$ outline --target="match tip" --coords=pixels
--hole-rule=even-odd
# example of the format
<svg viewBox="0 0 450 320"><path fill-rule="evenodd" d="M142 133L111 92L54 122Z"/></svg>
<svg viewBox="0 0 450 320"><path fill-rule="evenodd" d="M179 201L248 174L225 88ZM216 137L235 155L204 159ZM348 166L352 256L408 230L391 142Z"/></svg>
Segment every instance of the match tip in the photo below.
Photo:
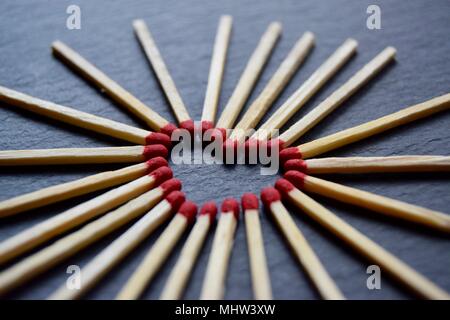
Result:
<svg viewBox="0 0 450 320"><path fill-rule="evenodd" d="M275 188L282 194L285 195L294 189L294 185L292 183L285 179L278 179L275 184Z"/></svg>
<svg viewBox="0 0 450 320"><path fill-rule="evenodd" d="M226 140L227 134L227 130L224 128L214 128L212 133L211 136L211 141L213 141L217 140L223 142Z"/></svg>
<svg viewBox="0 0 450 320"><path fill-rule="evenodd" d="M163 145L167 148L169 149L171 146L171 141L170 137L166 134L159 132L152 132L146 137L145 141L147 145L154 145L159 144Z"/></svg>
<svg viewBox="0 0 450 320"><path fill-rule="evenodd" d="M193 120L189 119L190 120L186 120L180 123L179 128L186 130L193 136L195 131L195 125Z"/></svg>
<svg viewBox="0 0 450 320"><path fill-rule="evenodd" d="M173 178L171 179L166 181L161 184L160 187L163 191L163 194L166 195L173 191L181 190L182 186L181 181L177 179Z"/></svg>
<svg viewBox="0 0 450 320"><path fill-rule="evenodd" d="M147 171L148 173L152 173L155 170L161 167L167 167L168 165L168 163L166 159L162 157L156 157L151 159L146 162L147 167Z"/></svg>
<svg viewBox="0 0 450 320"><path fill-rule="evenodd" d="M293 170L303 172L307 172L307 165L306 161L299 159L292 159L285 162L283 167L285 171L289 171Z"/></svg>
<svg viewBox="0 0 450 320"><path fill-rule="evenodd" d="M155 181L156 185L158 185L167 180L172 178L173 177L173 173L171 169L167 166L162 166L152 171L149 175L153 177Z"/></svg>
<svg viewBox="0 0 450 320"><path fill-rule="evenodd" d="M185 194L182 192L177 190L169 193L165 198L165 200L169 202L171 206L172 212L176 212L185 201Z"/></svg>
<svg viewBox="0 0 450 320"><path fill-rule="evenodd" d="M255 194L251 193L246 193L242 196L241 200L241 204L244 211L247 210L258 209L259 205L257 196Z"/></svg>
<svg viewBox="0 0 450 320"><path fill-rule="evenodd" d="M231 198L227 198L222 202L221 211L223 213L225 213L232 212L237 220L238 220L239 216L239 204L235 199Z"/></svg>
<svg viewBox="0 0 450 320"><path fill-rule="evenodd" d="M197 207L195 203L191 201L185 201L181 206L179 210L178 209L178 213L185 216L188 222L188 223L192 223L197 213Z"/></svg>
<svg viewBox="0 0 450 320"><path fill-rule="evenodd" d="M165 134L171 137L174 130L178 129L177 126L171 123L168 123L168 124L161 128L160 131L160 132Z"/></svg>
<svg viewBox="0 0 450 320"><path fill-rule="evenodd" d="M214 123L212 121L202 120L201 123L201 131L203 135L205 132L214 128Z"/></svg>
<svg viewBox="0 0 450 320"><path fill-rule="evenodd" d="M200 215L209 215L211 223L214 220L217 213L217 207L214 201L211 201L204 203L200 211Z"/></svg>
<svg viewBox="0 0 450 320"><path fill-rule="evenodd" d="M288 171L282 176L286 179L292 183L296 188L301 189L302 189L304 185L304 181L306 176L303 172L295 171L296 170L292 170Z"/></svg>
<svg viewBox="0 0 450 320"><path fill-rule="evenodd" d="M144 155L145 159L149 159L157 157L162 157L167 158L168 154L168 150L164 145L160 144L156 144L152 145L148 145L144 146L143 157Z"/></svg>
<svg viewBox="0 0 450 320"><path fill-rule="evenodd" d="M271 203L273 202L280 201L281 199L280 192L279 194L278 190L272 187L266 187L268 188L264 188L261 192L261 199L263 203L266 208L270 208Z"/></svg>
<svg viewBox="0 0 450 320"><path fill-rule="evenodd" d="M298 147L291 147L285 149L280 152L280 161L283 163L291 159L301 159L302 157L301 153Z"/></svg>

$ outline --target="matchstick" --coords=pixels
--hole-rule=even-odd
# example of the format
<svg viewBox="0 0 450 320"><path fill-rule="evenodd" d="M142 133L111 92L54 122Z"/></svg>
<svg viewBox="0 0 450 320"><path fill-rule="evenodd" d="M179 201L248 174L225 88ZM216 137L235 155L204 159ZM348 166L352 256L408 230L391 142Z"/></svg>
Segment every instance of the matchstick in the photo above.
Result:
<svg viewBox="0 0 450 320"><path fill-rule="evenodd" d="M63 62L77 72L88 81L93 84L106 94L116 102L127 109L146 123L152 129L166 134L170 136L173 131L176 127L126 90L100 70L68 46L60 41L55 41L52 45L53 54Z"/></svg>
<svg viewBox="0 0 450 320"><path fill-rule="evenodd" d="M352 76L351 78L335 91L326 99L279 136L278 138L281 142L283 147L286 147L290 145L302 136L316 125L324 118L341 105L351 96L377 74L395 58L396 49L392 47L387 47L361 69Z"/></svg>
<svg viewBox="0 0 450 320"><path fill-rule="evenodd" d="M70 148L48 149L22 150L6 150L0 151L0 166L40 165L55 165L78 164L107 163L126 163L141 162L156 157L167 157L168 151L166 147L162 145L149 145L145 146L110 147L88 148Z"/></svg>
<svg viewBox="0 0 450 320"><path fill-rule="evenodd" d="M166 195L162 195L156 190L152 190L132 200L126 204L111 212L89 223L82 228L60 239L48 246L18 262L0 273L0 297L53 267L64 260L70 257L114 231L150 210L144 217L145 221L150 219L154 229L168 219L171 214L171 204L165 200L160 200ZM183 193L176 191L172 191L180 197L184 197Z"/></svg>
<svg viewBox="0 0 450 320"><path fill-rule="evenodd" d="M369 137L385 131L414 121L434 114L438 112L446 110L450 108L450 93L443 95L385 116L345 130L341 131L295 147L287 148L280 152L280 160L284 162L290 159L309 158L313 157L338 148Z"/></svg>
<svg viewBox="0 0 450 320"><path fill-rule="evenodd" d="M247 239L247 243L249 254L250 265L254 298L258 300L272 300L272 292L270 278L268 270L266 257L264 248L264 244L259 216L258 206L258 198L252 193L247 193L243 195L241 200L244 213Z"/></svg>
<svg viewBox="0 0 450 320"><path fill-rule="evenodd" d="M416 223L441 231L450 232L450 215L417 206L397 200L375 194L354 188L349 187L321 179L310 176L298 171L288 171L283 176L292 183L299 189L319 194L326 197L365 208L373 211Z"/></svg>
<svg viewBox="0 0 450 320"><path fill-rule="evenodd" d="M144 291L157 272L161 267L188 226L195 218L197 211L197 207L193 202L187 201L180 208L170 223L159 237L145 257L144 259L125 284L115 299L126 300L138 299Z"/></svg>
<svg viewBox="0 0 450 320"><path fill-rule="evenodd" d="M178 189L179 182L174 179L162 182L172 177L172 171L167 167L161 167L149 174L103 194L59 214L22 231L0 243L0 265L67 231L76 227L91 219L92 219L152 189L156 195L161 197L167 193L166 190Z"/></svg>
<svg viewBox="0 0 450 320"><path fill-rule="evenodd" d="M308 275L323 299L332 300L340 300L345 299L341 292L320 261L304 236L293 220L289 213L282 203L280 193L272 187L261 190L261 198L265 206L270 212L289 244L298 260Z"/></svg>
<svg viewBox="0 0 450 320"><path fill-rule="evenodd" d="M186 220L192 215L195 215L196 207L189 203L185 202L185 197L182 192L171 192L165 199L156 212L151 211L135 223L126 231L98 254L81 270L82 278L82 285L79 290L71 290L64 284L48 298L58 300L77 299L83 296L105 277L112 268L123 260L161 224L161 219L167 220L169 214L179 211L178 213L156 242L153 247L160 246L160 251L152 257L155 259L154 263L162 263L181 234L188 224ZM184 214L189 217L179 217Z"/></svg>
<svg viewBox="0 0 450 320"><path fill-rule="evenodd" d="M229 139L243 144L245 137L245 131L251 129L256 128L256 126L285 87L298 69L314 45L314 35L310 32L306 32L299 39L286 57L260 94L252 103L235 127L238 130L233 130Z"/></svg>
<svg viewBox="0 0 450 320"><path fill-rule="evenodd" d="M161 157L156 157L145 162L113 171L104 172L76 180L52 186L22 195L0 202L0 217L8 216L29 210L44 206L75 197L111 187L134 180L163 166L168 166L167 161Z"/></svg>
<svg viewBox="0 0 450 320"><path fill-rule="evenodd" d="M205 300L216 300L223 299L225 291L225 283L229 260L233 245L235 232L237 225L239 214L239 205L236 199L228 198L223 201L221 208L221 215L220 215L211 250L205 276L203 282L200 299Z"/></svg>
<svg viewBox="0 0 450 320"><path fill-rule="evenodd" d="M176 117L181 128L185 129L191 132L194 132L194 124L185 106L173 80L168 70L156 44L148 28L143 20L133 20L133 27L137 37L159 81Z"/></svg>
<svg viewBox="0 0 450 320"><path fill-rule="evenodd" d="M280 22L272 22L267 29L261 38L259 43L249 60L235 88L218 121L216 127L219 128L228 129L232 128L241 110L255 85L264 67L267 62L274 47L281 33L282 28Z"/></svg>
<svg viewBox="0 0 450 320"><path fill-rule="evenodd" d="M167 280L160 297L161 300L173 300L181 298L191 274L196 261L205 241L208 231L214 222L217 212L217 208L214 202L212 201L204 204L201 209L197 220L188 237L181 251L180 255Z"/></svg>
<svg viewBox="0 0 450 320"><path fill-rule="evenodd" d="M348 39L308 78L286 101L285 101L265 123L261 125L259 129L252 135L251 139L266 140L270 138L274 130L279 129L321 88L329 79L337 73L354 54L358 45L356 40L352 39Z"/></svg>
<svg viewBox="0 0 450 320"><path fill-rule="evenodd" d="M310 174L323 174L344 173L348 174L355 173L369 173L380 172L384 173L391 172L435 172L450 171L450 156L429 155L407 155L403 156L373 157L340 157L322 158L302 160L300 159L292 159L284 162L284 171L295 170Z"/></svg>
<svg viewBox="0 0 450 320"><path fill-rule="evenodd" d="M148 131L84 112L48 101L39 99L17 91L0 86L0 101L4 102L8 104L49 118L85 129L137 144L154 144L158 142L170 148L170 138L162 134ZM172 132L165 132L168 134Z"/></svg>
<svg viewBox="0 0 450 320"><path fill-rule="evenodd" d="M279 179L276 183L276 188L283 194L283 198L285 198L301 209L310 217L348 244L353 249L361 254L371 262L377 264L382 269L408 287L422 297L429 299L450 299L450 295L419 273L351 226L311 198L306 195L296 188L287 179Z"/></svg>
<svg viewBox="0 0 450 320"><path fill-rule="evenodd" d="M229 44L232 27L232 17L228 15L224 15L220 19L215 41L211 62L206 93L203 108L201 119L202 132L213 129L218 106L223 76Z"/></svg>

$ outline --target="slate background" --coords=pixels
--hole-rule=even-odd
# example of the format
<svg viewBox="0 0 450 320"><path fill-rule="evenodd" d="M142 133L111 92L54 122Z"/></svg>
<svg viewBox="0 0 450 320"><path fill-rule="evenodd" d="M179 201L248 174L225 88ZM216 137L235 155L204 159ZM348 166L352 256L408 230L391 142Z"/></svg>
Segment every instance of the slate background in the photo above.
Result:
<svg viewBox="0 0 450 320"><path fill-rule="evenodd" d="M307 135L306 141L370 120L449 91L450 77L449 40L450 30L450 1L215 1L0 1L0 84L45 99L137 126L144 126L51 56L49 46L54 39L63 40L134 94L166 117L174 119L132 31L131 20L142 17L148 23L179 90L194 119L200 119L213 43L219 16L227 13L233 15L234 23L220 104L223 108L260 36L270 21L277 20L283 23L283 35L250 99L256 97L298 37L308 29L316 34L316 47L275 104L279 106L349 35L359 41L358 53L297 115L296 120L326 97L385 46L392 45L398 49L397 61ZM417 226L378 216L367 211L319 198L323 203L344 219L450 292L450 242L448 237L427 231ZM367 290L365 269L370 264L352 252L309 219L291 210L296 221L329 272L347 297L353 299L401 299L413 297L383 273L381 290ZM2 104L0 110L0 149L119 146L126 143L52 121ZM446 112L330 153L334 156L425 154L450 154L450 113ZM383 174L326 177L338 182L441 211L450 212L449 174ZM214 199L218 202L229 196L239 197L246 191L258 192L264 187L274 183L276 177L259 175L258 167L200 166L173 166L189 198L199 203ZM262 214L262 224L274 294L276 299L314 299L318 296L267 215ZM0 168L0 200L109 169L118 168L123 165L88 165L90 166ZM123 228L13 293L9 298L31 299L45 298L66 279L65 268L71 264L83 265L122 232ZM244 225L241 221L238 227L227 280L226 299L247 299L252 297ZM161 228L103 280L86 298L112 299L159 234ZM91 194L4 220L0 223L0 240L95 196ZM211 232L184 296L189 299L198 299L212 238ZM181 247L182 240L166 265L146 291L144 298L157 299ZM82 12L82 29L72 31L65 28L66 9L69 4L79 4ZM366 9L369 4L379 4L382 12L382 29L374 31L366 29Z"/></svg>

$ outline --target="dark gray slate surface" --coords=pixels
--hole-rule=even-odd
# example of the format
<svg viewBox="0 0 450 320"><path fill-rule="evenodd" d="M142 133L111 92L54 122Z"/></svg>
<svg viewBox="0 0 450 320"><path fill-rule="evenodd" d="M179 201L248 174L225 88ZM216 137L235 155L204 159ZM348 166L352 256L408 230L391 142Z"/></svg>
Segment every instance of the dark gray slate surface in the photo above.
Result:
<svg viewBox="0 0 450 320"><path fill-rule="evenodd" d="M450 1L444 1L127 1L4 1L0 2L0 84L43 98L126 123L143 125L82 80L51 56L49 46L54 39L63 40L144 101L168 118L173 117L132 31L131 20L142 17L148 23L183 98L194 118L199 120L206 85L212 47L219 15L227 13L234 16L234 26L220 105L222 109L259 38L270 21L277 20L283 23L283 35L251 98L255 98L295 41L307 29L318 37L315 49L277 102L278 107L349 35L359 41L359 52L298 114L296 120L326 97L385 46L392 45L399 49L397 62L305 137L309 140L364 122L449 91L450 77ZM450 243L447 237L429 232L421 228L377 215L364 210L320 199L327 207L444 288L450 290ZM381 290L369 291L366 287L366 268L370 263L360 258L310 220L292 210L297 223L345 295L352 299L376 299L409 298L413 297L383 274ZM2 105L0 111L0 149L115 146L127 144ZM450 116L447 112L330 153L337 156L423 154L450 154ZM328 179L445 212L450 212L449 174L445 174L329 176ZM177 177L182 179L187 197L199 203L212 199L219 201L228 196L240 197L246 190L259 193L260 189L273 183L277 177L259 175L258 167L181 166L173 168ZM261 216L275 299L314 299L318 297L274 226L265 214ZM90 166L0 168L0 200L41 188L121 166L100 165ZM70 264L84 265L119 234L121 230L65 262L14 293L11 298L44 298L66 280L65 268ZM228 276L226 298L245 299L252 297L244 225L241 221L238 228ZM158 231L105 279L88 297L98 299L113 298L156 238ZM0 221L0 239L4 239L29 226L94 196L93 194ZM210 240L202 253L186 292L186 298L194 299L198 297L210 247ZM144 298L157 298L179 251L180 246L145 294ZM79 4L82 11L82 30L69 31L65 28L66 9L69 4ZM382 30L373 31L366 29L366 9L369 4L380 4L382 12Z"/></svg>

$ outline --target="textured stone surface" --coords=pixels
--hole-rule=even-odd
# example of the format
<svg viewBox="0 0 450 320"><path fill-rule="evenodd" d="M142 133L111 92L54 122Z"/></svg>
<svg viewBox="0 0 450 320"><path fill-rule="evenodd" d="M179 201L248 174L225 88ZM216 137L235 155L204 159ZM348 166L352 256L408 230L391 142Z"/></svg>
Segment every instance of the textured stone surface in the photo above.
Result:
<svg viewBox="0 0 450 320"><path fill-rule="evenodd" d="M303 140L310 140L364 122L449 91L450 76L449 43L450 25L448 1L238 1L100 1L68 1L22 2L2 0L0 6L2 14L0 30L0 84L40 97L129 124L144 126L51 56L49 46L55 38L64 41L149 105L168 118L174 119L132 31L131 20L142 17L148 23L179 90L194 119L200 119L212 48L219 15L226 13L234 15L234 26L220 105L222 109L260 36L270 21L279 20L283 25L283 35L250 100L256 97L295 41L306 29L314 32L317 39L315 48L275 105L280 105L349 35L359 41L358 54L297 114L296 120L326 97L385 46L392 45L398 49L398 61L307 135ZM450 291L450 242L447 237L429 232L421 228L377 215L364 210L321 199L326 206L444 288ZM344 294L351 299L384 299L413 297L383 274L381 291L369 291L366 287L366 269L369 264L307 218L292 210L295 220ZM114 146L127 144L2 105L0 111L0 149ZM447 112L330 153L341 156L363 155L450 154L450 116ZM335 181L445 212L450 212L449 174L378 174L328 177ZM229 196L239 197L248 190L258 194L262 187L273 184L276 177L259 175L259 167L174 166L175 175L184 182L184 190L190 199L200 204L213 198L218 202ZM275 299L314 299L318 296L267 215L262 214L264 236ZM0 168L0 200L41 188L120 166L90 166L22 168ZM66 267L71 264L84 265L121 232L119 231L60 265L13 294L11 298L44 298L67 279ZM229 268L226 298L245 299L252 298L244 224L240 221ZM159 229L89 294L89 298L113 298L159 234ZM0 241L33 224L94 196L89 195L0 221ZM184 297L192 299L198 298L212 238L211 234L198 262ZM181 247L180 245L145 294L144 298L157 298ZM380 4L382 12L382 30L371 31L366 28L366 7L374 3ZM82 30L71 31L65 27L67 5L80 4L82 12Z"/></svg>

